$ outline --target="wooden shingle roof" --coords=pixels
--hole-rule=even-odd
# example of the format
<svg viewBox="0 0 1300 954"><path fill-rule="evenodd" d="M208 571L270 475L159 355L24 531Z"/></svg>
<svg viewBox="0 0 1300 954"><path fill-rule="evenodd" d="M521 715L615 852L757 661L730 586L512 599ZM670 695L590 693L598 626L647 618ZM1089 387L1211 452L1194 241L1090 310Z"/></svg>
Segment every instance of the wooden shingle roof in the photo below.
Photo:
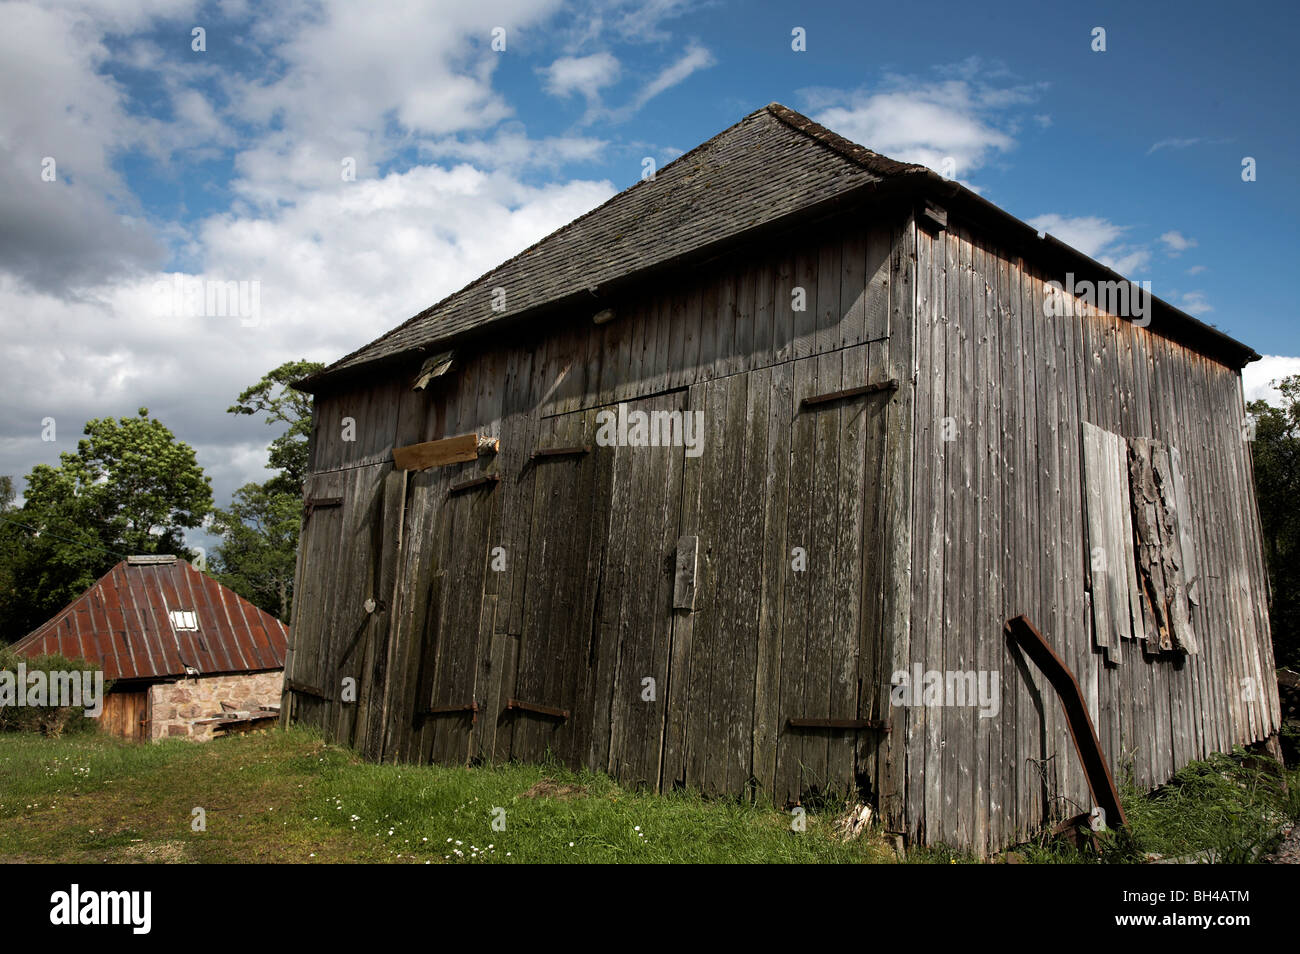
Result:
<svg viewBox="0 0 1300 954"><path fill-rule="evenodd" d="M13 645L12 649L29 658L54 653L99 664L107 679L159 679L184 676L190 668L203 675L258 672L284 668L288 633L287 626L181 559L173 557L133 557L119 563L58 614ZM187 628L191 620L184 618L182 629L173 624L171 612L193 613L193 629Z"/></svg>
<svg viewBox="0 0 1300 954"><path fill-rule="evenodd" d="M637 183L382 336L295 385L311 392L324 380L367 365L418 352L429 353L449 341L540 308L560 304L636 274L667 266L810 209L885 185L915 190L961 206L974 216L1011 235L1032 256L1061 261L1106 279L1123 279L1085 255L1035 230L971 191L921 165L894 161L840 136L793 110L772 102L659 170L654 179ZM1156 297L1160 312L1155 331L1223 355L1237 367L1259 357L1251 349ZM504 310L500 310L497 288L505 290ZM589 297L593 312L600 309L597 297Z"/></svg>
<svg viewBox="0 0 1300 954"><path fill-rule="evenodd" d="M637 183L371 343L336 362L316 377L410 351L562 299L576 290L598 288L609 281L676 259L834 196L893 176L925 171L924 167L895 161L838 137L797 113L775 103L756 111L656 172L655 179ZM505 312L493 311L493 289L505 288Z"/></svg>

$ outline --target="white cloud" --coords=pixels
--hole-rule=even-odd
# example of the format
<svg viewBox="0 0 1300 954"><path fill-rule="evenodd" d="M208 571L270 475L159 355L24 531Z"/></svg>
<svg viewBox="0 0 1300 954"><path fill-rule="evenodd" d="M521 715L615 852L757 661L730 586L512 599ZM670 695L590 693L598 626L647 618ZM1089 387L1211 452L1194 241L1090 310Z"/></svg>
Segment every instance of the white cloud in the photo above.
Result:
<svg viewBox="0 0 1300 954"><path fill-rule="evenodd" d="M370 340L612 195L610 183L579 181L544 187L525 186L509 175L462 166L421 167L373 181L342 184L271 216L222 213L202 222L197 238L207 266L199 277L215 281L259 281L261 322L247 327L234 318L167 317L157 314L154 283L172 277L158 272L84 291L76 302L27 290L11 280L0 281L0 297L9 361L0 473L24 474L35 461L55 462L59 451L73 449L82 423L91 417L129 413L146 404L182 438L201 445L200 461L214 478L219 501L242 482L265 479L264 457L233 459L222 448L264 436L246 420L222 413L240 390L283 361L304 357L330 362ZM53 415L59 423L59 444L40 444L40 420Z"/></svg>
<svg viewBox="0 0 1300 954"><path fill-rule="evenodd" d="M207 73L201 62L180 70L149 41L128 36L115 43L123 61L148 72L170 107L165 122L128 107L125 91L112 79L105 31L156 25L156 20L121 13L102 23L86 13L18 8L0 42L0 84L10 106L0 115L0 253L0 319L6 343L5 417L0 426L0 473L18 476L74 447L85 420L148 408L197 449L222 504L240 483L262 479L267 429L224 412L238 392L280 362L305 357L329 362L365 343L611 196L610 182L564 179L546 186L523 182L521 170L594 158L605 143L585 136L531 139L522 123L499 121L511 108L491 86L490 28L500 24L514 37L556 4L489 3L372 7L341 4L279 6L249 26L245 40L276 66L269 78ZM192 223L144 223L114 166L115 156L130 150L160 159L216 146L234 158L236 199L228 208ZM204 280L260 282L261 323L251 328L232 318L165 317L155 313L154 287L165 261L167 244ZM58 155L62 182L39 182L39 157ZM403 150L426 161L381 174L381 165ZM58 421L58 443L40 441L40 420L51 415ZM358 181L342 182L341 158L357 157Z"/></svg>
<svg viewBox="0 0 1300 954"><path fill-rule="evenodd" d="M1196 290L1183 293L1178 297L1178 306L1193 316L1208 314L1214 310L1203 291Z"/></svg>
<svg viewBox="0 0 1300 954"><path fill-rule="evenodd" d="M1264 400L1278 407L1282 402L1281 395L1273 385L1274 382L1288 376L1300 374L1300 357L1293 356L1265 355L1260 360L1246 365L1242 371L1242 376L1244 399L1248 403L1254 400Z"/></svg>
<svg viewBox="0 0 1300 954"><path fill-rule="evenodd" d="M578 93L582 95L590 102L598 101L602 89L616 82L622 69L617 58L608 52L602 52L581 57L564 56L557 59L547 67L538 71L545 79L545 88L548 93L563 98Z"/></svg>
<svg viewBox="0 0 1300 954"><path fill-rule="evenodd" d="M1148 155L1165 148L1183 149L1196 144L1203 140L1197 137L1190 138L1170 138L1158 141L1151 146L1148 150Z"/></svg>
<svg viewBox="0 0 1300 954"><path fill-rule="evenodd" d="M1092 216L1071 217L1050 213L1029 219L1026 223L1040 232L1049 233L1064 243L1091 257L1122 275L1130 277L1150 263L1151 253L1147 246L1120 241L1130 227L1116 224L1102 217Z"/></svg>
<svg viewBox="0 0 1300 954"><path fill-rule="evenodd" d="M707 48L692 42L678 59L661 70L640 89L629 103L616 109L589 112L588 121L599 118L616 122L628 119L654 98L683 82L696 72L713 66L716 61L713 55Z"/></svg>
<svg viewBox="0 0 1300 954"><path fill-rule="evenodd" d="M942 173L949 158L955 163L955 177L962 180L1000 154L1015 148L1014 134L1021 118L1013 109L1032 103L1041 92L1042 86L1008 85L1006 71L973 58L940 71L947 78L932 82L889 74L878 86L849 92L819 89L803 91L815 120L850 139L896 160L920 163ZM1036 120L1044 126L1051 120L1041 116Z"/></svg>
<svg viewBox="0 0 1300 954"><path fill-rule="evenodd" d="M1206 270L1206 266L1198 264L1187 269L1186 274L1190 276L1194 276Z"/></svg>
<svg viewBox="0 0 1300 954"><path fill-rule="evenodd" d="M1190 239L1182 235L1179 231L1171 230L1160 235L1160 241L1164 243L1168 254L1173 257L1190 248L1196 247L1198 243L1195 239Z"/></svg>

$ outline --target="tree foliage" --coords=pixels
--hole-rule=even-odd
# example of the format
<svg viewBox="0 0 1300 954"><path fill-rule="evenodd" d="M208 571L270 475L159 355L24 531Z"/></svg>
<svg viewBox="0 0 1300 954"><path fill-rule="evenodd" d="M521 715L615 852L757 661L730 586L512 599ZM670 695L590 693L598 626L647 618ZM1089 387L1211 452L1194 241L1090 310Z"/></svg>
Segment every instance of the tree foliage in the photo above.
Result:
<svg viewBox="0 0 1300 954"><path fill-rule="evenodd" d="M14 508L12 486L6 487L8 500L0 504L4 527L0 539L0 555L5 565L0 575L0 636L7 640L18 638L56 613L127 554L172 553L191 559L193 555L184 544L184 530L198 528L213 506L210 484L189 445L180 441L144 407L133 417L93 419L86 424L75 453L62 452L58 466L36 465L26 479L23 507Z"/></svg>
<svg viewBox="0 0 1300 954"><path fill-rule="evenodd" d="M1283 379L1278 385L1282 398L1281 406L1273 406L1264 401L1251 402L1248 409L1254 423L1252 450L1256 486L1272 600L1270 619L1277 664L1300 669L1300 510L1296 503L1300 498L1300 374Z"/></svg>
<svg viewBox="0 0 1300 954"><path fill-rule="evenodd" d="M235 404L227 409L228 413L243 415L264 414L268 426L285 425L284 430L269 443L268 467L280 472L264 485L273 490L285 492L301 497L303 483L308 469L308 440L310 436L312 403L310 396L291 388L292 383L322 369L324 365L317 362L301 360L286 362L264 375L260 381L241 392Z"/></svg>
<svg viewBox="0 0 1300 954"><path fill-rule="evenodd" d="M268 445L268 467L278 472L263 484L251 483L236 490L230 509L215 511L212 529L223 538L213 555L213 576L240 595L286 622L290 620L304 481L307 473L311 416L311 397L291 388L292 383L324 367L319 363L302 360L287 362L268 372L260 381L244 390L227 412L242 415L264 415L268 425L284 428Z"/></svg>

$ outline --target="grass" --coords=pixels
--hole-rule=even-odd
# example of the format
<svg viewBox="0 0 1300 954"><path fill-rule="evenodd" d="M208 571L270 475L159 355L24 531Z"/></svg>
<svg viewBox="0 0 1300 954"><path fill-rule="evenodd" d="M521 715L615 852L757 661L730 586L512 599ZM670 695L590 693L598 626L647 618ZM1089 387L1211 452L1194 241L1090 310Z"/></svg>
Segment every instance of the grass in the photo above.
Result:
<svg viewBox="0 0 1300 954"><path fill-rule="evenodd" d="M24 734L0 735L0 861L101 862L143 861L246 862L688 862L878 862L894 858L881 837L868 835L848 844L834 838L832 813L808 813L805 832L792 831L789 813L687 794L663 796L626 791L601 774L570 772L561 767L511 765L476 768L370 765L302 730L274 731L198 744L180 741L138 746L96 735L50 739ZM206 810L206 832L190 830L195 807Z"/></svg>
<svg viewBox="0 0 1300 954"><path fill-rule="evenodd" d="M1091 850L1079 851L1063 839L1022 849L1027 860L1042 862L1140 863L1158 859L1168 860L1183 859L1234 864L1256 862L1277 847L1287 826L1300 823L1300 769L1288 772L1285 792L1276 771L1263 768L1260 761L1239 749L1230 754L1216 754L1204 761L1191 763L1156 791L1145 795L1136 790L1129 778L1121 787L1121 798L1128 821L1127 830L1106 832L1099 837L1101 855Z"/></svg>
<svg viewBox="0 0 1300 954"><path fill-rule="evenodd" d="M836 809L809 810L805 832L791 830L791 814L740 802L680 793L662 796L625 790L605 776L551 765L460 768L372 765L302 729L230 737L200 746L182 740L142 746L92 734L52 739L20 733L0 734L0 862L309 862L492 863L534 862L756 863L885 862L895 857L877 830L844 844L833 833ZM1147 797L1128 787L1122 793L1130 828L1102 836L1102 855L1074 849L1063 838L1019 847L1018 856L1038 863L1143 862L1153 853L1170 859L1209 851L1222 861L1249 861L1272 849L1285 822L1300 820L1300 772L1291 772L1290 795L1281 794L1275 779L1240 753L1188 766L1167 786ZM909 852L908 861L949 864L976 860L941 847ZM207 830L193 831L194 808L204 809Z"/></svg>

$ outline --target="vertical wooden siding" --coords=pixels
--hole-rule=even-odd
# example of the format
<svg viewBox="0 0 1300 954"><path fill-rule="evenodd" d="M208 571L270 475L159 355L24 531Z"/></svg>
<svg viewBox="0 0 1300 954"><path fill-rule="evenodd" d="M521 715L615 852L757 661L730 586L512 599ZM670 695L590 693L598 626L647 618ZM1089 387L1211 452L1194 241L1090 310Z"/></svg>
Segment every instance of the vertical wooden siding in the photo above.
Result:
<svg viewBox="0 0 1300 954"><path fill-rule="evenodd" d="M1254 506L1238 373L1158 335L1074 300L1070 316L1045 317L1043 303L1048 275L955 223L946 232L918 232L917 357L922 388L917 389L910 662L932 670L994 670L1000 675L1001 709L992 719L977 718L972 708L908 708L904 732L907 761L907 828L918 839L987 848L1024 836L1047 820L1092 807L1057 699L1039 671L1001 638L1002 623L1020 612L1029 616L1079 678L1111 768L1147 789L1161 783L1188 761L1266 736L1278 723L1277 700L1266 678L1272 669L1258 521ZM1144 656L1137 642L1125 642L1123 664L1113 665L1095 648L1087 603L1087 554L1083 504L1081 424L1085 421L1125 437L1153 437L1179 449L1186 484L1201 594L1191 622L1202 643L1200 654Z"/></svg>
<svg viewBox="0 0 1300 954"><path fill-rule="evenodd" d="M585 314L514 346L461 354L454 372L424 393L409 391L415 366L318 399L307 498L342 496L343 506L314 510L304 525L289 672L293 715L374 758L417 761L557 757L603 769L630 783L736 793L752 786L781 803L815 790L882 784L887 751L877 730L790 729L788 718L888 719L886 614L897 614L900 595L884 543L910 531L893 473L910 448L911 226L870 227L792 238L789 250L714 263L690 279L617 306L617 320L595 326ZM634 409L704 411L704 453L694 458L680 448L596 447L596 412L617 401ZM421 473L393 472L389 447L470 431L500 435L500 455ZM673 612L670 555L685 534L701 537L697 610ZM903 380L901 388L802 409L803 398L892 378ZM479 473L497 473L501 482L459 495L448 488ZM591 446L587 455L531 460L535 448ZM570 711L568 720L507 706L510 699ZM807 571L791 569L793 547L807 551ZM357 703L341 700L345 677L356 680ZM504 547L506 570L491 570L491 550ZM793 309L795 285L802 287L806 309Z"/></svg>

